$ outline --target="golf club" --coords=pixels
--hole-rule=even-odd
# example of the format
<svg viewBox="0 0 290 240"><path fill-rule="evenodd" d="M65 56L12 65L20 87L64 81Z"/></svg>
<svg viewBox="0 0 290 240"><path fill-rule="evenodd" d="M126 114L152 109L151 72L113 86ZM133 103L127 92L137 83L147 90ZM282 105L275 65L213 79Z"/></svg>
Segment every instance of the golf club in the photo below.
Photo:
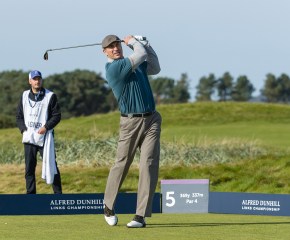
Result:
<svg viewBox="0 0 290 240"><path fill-rule="evenodd" d="M46 50L46 51L43 58L45 59L43 60L48 60L48 52L51 51L61 50L75 48L84 47L91 46L100 45L103 43L96 43L92 44L82 45L76 46L66 47L60 48L50 49Z"/></svg>
<svg viewBox="0 0 290 240"><path fill-rule="evenodd" d="M61 50L74 48L85 47L89 46L102 45L102 43L96 43L92 44L82 45L76 46L66 47L60 48L50 49L46 50L46 51L43 57L45 59L43 60L48 60L48 52L51 51ZM147 41L147 38L139 35L135 35L134 37L139 41Z"/></svg>

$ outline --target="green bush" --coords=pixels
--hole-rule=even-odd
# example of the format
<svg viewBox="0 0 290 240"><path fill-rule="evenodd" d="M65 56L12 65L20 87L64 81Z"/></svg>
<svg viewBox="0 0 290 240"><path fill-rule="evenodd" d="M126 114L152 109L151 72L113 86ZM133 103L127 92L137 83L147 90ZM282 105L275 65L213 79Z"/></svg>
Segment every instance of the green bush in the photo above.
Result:
<svg viewBox="0 0 290 240"><path fill-rule="evenodd" d="M16 123L15 116L7 115L0 115L0 129L9 128L16 127Z"/></svg>

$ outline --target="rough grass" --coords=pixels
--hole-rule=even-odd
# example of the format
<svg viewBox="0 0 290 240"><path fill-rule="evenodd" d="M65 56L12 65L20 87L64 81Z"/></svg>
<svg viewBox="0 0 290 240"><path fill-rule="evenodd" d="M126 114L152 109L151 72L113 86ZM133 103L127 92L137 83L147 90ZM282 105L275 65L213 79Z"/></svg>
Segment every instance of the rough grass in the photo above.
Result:
<svg viewBox="0 0 290 240"><path fill-rule="evenodd" d="M210 178L212 191L229 191L283 193L289 193L290 139L290 106L286 105L247 103L196 103L158 106L163 118L161 141L162 142L160 179ZM107 114L103 114L64 120L56 127L56 135L57 159L62 173L64 192L103 192L109 168L114 161L117 138L119 115L118 111ZM23 148L20 133L16 128L0 130L0 169L1 179L0 188L2 193L19 193L24 192ZM129 175L124 184L122 191L136 191L138 175L138 153ZM51 192L50 186L46 186L40 178L40 173L38 168L38 190L43 193Z"/></svg>
<svg viewBox="0 0 290 240"><path fill-rule="evenodd" d="M238 139L225 139L218 142L209 140L196 142L197 143L186 143L181 141L177 142L164 142L161 146L160 166L176 166L181 164L185 166L191 166L195 164L208 164L219 163L234 162L246 159L254 159L263 157L273 153L273 150L261 145L254 141L250 142L242 141ZM98 166L102 167L107 166L111 166L114 162L117 145L118 137L112 137L107 139L99 139L69 140L65 141L61 140L57 140L55 146L56 146L57 160L59 164L80 164L90 166ZM14 146L7 148L0 149L0 163L4 164L13 163L13 164L22 163L24 154L22 149L20 150ZM139 161L140 152L137 151L134 164L133 165L138 165ZM275 154L284 155L288 153L277 152Z"/></svg>
<svg viewBox="0 0 290 240"><path fill-rule="evenodd" d="M252 160L244 160L233 163L223 163L204 165L198 165L186 166L182 165L176 166L161 166L159 175L159 179L156 191L160 193L160 180L165 179L210 179L210 190L222 192L245 192L268 193L281 193L288 194L290 191L290 161L288 157L281 158L279 157L269 157ZM75 165L59 165L61 173L64 193L100 193L104 192L106 182L109 170L109 167L88 166L80 163ZM14 194L19 193L25 193L24 168L23 164L7 164L1 166L0 170L1 180L1 184L0 193ZM138 167L132 166L126 179L120 191L123 192L136 192L138 184ZM51 186L46 184L41 178L41 162L38 163L37 170L37 193L52 193Z"/></svg>

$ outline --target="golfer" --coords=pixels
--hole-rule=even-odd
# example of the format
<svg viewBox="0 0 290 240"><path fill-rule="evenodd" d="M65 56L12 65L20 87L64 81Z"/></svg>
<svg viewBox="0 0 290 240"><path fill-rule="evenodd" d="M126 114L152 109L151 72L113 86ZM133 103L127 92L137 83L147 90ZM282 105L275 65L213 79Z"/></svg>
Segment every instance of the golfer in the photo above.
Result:
<svg viewBox="0 0 290 240"><path fill-rule="evenodd" d="M147 75L154 75L160 73L160 68L158 58L148 41L139 41L130 35L125 37L123 41L115 35L108 35L103 39L102 44L104 54L108 57L108 61L106 65L106 79L113 92L116 99L121 113L120 122L119 137L116 160L110 171L107 181L104 198L105 206L104 213L106 222L112 226L117 225L118 219L114 211L114 206L117 194L127 174L136 152L138 148L140 152L139 180L138 187L136 214L131 222L126 225L130 228L141 228L146 226L145 217L151 217L153 197L158 179L160 148L160 135L162 118L155 108L155 104L152 92ZM123 42L134 51L129 57L124 57L121 43Z"/></svg>
<svg viewBox="0 0 290 240"><path fill-rule="evenodd" d="M25 168L26 190L26 194L36 194L36 184L35 171L37 163L37 152L39 152L43 160L42 169L42 178L45 179L47 184L52 184L52 187L55 194L61 194L62 190L60 173L55 160L53 128L61 121L61 114L56 95L52 92L42 87L43 81L41 72L35 70L29 73L29 83L31 87L29 90L24 91L20 99L17 110L16 117L17 126L22 134L22 143L24 144L25 160Z"/></svg>

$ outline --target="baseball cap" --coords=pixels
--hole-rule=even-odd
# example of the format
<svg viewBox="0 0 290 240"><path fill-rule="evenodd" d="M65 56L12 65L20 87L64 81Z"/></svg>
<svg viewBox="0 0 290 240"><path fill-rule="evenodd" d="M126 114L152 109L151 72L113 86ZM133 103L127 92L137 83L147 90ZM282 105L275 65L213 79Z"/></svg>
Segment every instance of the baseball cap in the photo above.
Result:
<svg viewBox="0 0 290 240"><path fill-rule="evenodd" d="M116 42L121 42L120 38L118 36L114 35L108 35L103 39L102 43L102 47L104 48L108 47L111 43L118 41Z"/></svg>
<svg viewBox="0 0 290 240"><path fill-rule="evenodd" d="M30 72L29 75L29 79L34 79L32 78L38 77L42 78L42 76L41 72L37 70L34 70Z"/></svg>

